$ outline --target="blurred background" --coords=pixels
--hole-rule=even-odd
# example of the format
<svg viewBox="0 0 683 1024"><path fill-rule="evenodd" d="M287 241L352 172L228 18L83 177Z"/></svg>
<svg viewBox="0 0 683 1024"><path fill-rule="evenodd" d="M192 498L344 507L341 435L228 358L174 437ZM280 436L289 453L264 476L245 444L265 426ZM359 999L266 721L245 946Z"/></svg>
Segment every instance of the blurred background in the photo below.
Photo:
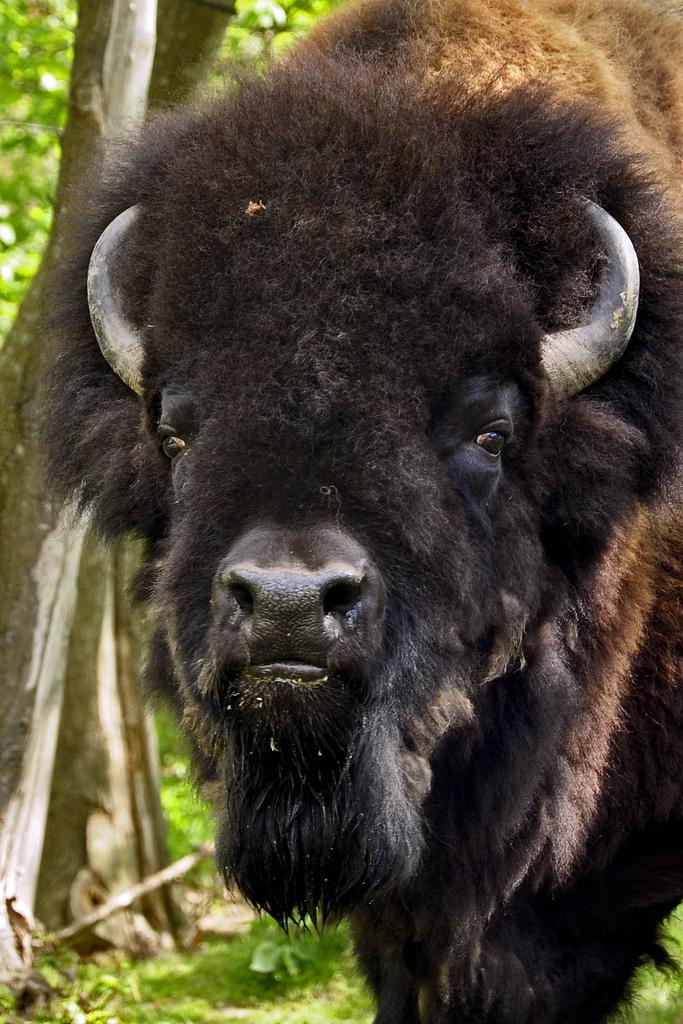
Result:
<svg viewBox="0 0 683 1024"><path fill-rule="evenodd" d="M4 0L0 0L0 869L0 1021L11 1024L27 1017L55 1024L210 1024L245 1020L257 1024L364 1024L372 1019L372 1002L355 968L346 927L285 935L268 919L256 919L238 897L226 895L211 862L213 831L211 807L192 786L187 752L170 714L146 710L138 685L147 628L142 611L131 605L128 592L137 559L134 544L105 552L83 525L75 526L45 496L35 434L37 384L51 355L42 325L50 307L50 269L66 249L79 180L92 160L103 159L118 132L141 124L146 114L220 90L241 69L259 70L290 46L339 0ZM638 978L636 1005L627 1018L636 1024L683 1024L683 997L675 978L647 967ZM678 953L683 927L676 917L670 926L672 952Z"/></svg>

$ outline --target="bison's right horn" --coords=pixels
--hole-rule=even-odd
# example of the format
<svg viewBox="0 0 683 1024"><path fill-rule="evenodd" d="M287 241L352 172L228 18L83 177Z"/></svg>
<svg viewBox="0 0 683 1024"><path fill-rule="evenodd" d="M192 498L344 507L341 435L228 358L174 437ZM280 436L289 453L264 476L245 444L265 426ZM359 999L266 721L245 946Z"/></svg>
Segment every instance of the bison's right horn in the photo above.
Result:
<svg viewBox="0 0 683 1024"><path fill-rule="evenodd" d="M121 379L138 394L142 394L142 376L143 348L140 332L125 316L120 293L114 283L112 272L120 246L128 231L140 213L140 205L134 205L118 215L108 226L97 241L90 258L87 283L89 309L93 328L103 356Z"/></svg>
<svg viewBox="0 0 683 1024"><path fill-rule="evenodd" d="M598 205L586 200L585 207L602 245L607 261L601 277L597 300L586 322L582 325L570 330L556 332L545 337L542 346L542 361L551 388L556 397L576 394L601 377L624 353L634 328L639 299L639 268L638 259L630 238L616 220Z"/></svg>

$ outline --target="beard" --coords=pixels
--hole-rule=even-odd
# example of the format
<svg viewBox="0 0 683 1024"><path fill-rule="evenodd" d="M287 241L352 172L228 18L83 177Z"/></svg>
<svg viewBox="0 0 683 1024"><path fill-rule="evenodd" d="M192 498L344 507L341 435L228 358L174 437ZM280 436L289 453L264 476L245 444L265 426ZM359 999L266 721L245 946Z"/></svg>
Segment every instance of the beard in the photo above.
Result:
<svg viewBox="0 0 683 1024"><path fill-rule="evenodd" d="M407 754L398 727L390 721L388 709L362 707L341 681L331 679L321 688L301 688L287 694L287 683L260 690L258 700L244 686L236 696L234 714L227 723L224 802L216 860L228 884L234 884L254 907L268 913L282 925L309 917L316 922L332 919L385 891L405 883L418 870L423 844L420 803L412 789L404 758Z"/></svg>

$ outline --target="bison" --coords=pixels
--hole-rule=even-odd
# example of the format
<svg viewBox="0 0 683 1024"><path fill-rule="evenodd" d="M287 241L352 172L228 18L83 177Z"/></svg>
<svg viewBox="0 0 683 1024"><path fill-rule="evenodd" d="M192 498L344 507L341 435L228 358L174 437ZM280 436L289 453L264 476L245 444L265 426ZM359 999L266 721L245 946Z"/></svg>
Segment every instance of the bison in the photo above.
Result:
<svg viewBox="0 0 683 1024"><path fill-rule="evenodd" d="M627 997L634 969L648 958L662 962L661 924L683 895L680 440L683 428L683 237L677 213L683 120L683 16L673 4L628 0L372 0L336 15L274 67L238 81L223 98L154 120L89 192L74 247L55 280L51 338L58 350L50 381L46 432L53 488L76 496L104 536L141 535L147 552L138 591L151 607L155 631L147 671L149 689L173 701L221 805L217 861L227 880L280 922L349 917L360 962L378 998L377 1024L596 1024Z"/></svg>

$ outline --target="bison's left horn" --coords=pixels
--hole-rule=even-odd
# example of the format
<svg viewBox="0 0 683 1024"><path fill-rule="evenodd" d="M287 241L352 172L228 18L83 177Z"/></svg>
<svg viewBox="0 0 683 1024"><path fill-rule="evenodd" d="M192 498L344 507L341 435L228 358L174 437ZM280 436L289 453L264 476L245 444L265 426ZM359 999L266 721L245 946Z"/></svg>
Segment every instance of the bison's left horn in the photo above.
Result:
<svg viewBox="0 0 683 1024"><path fill-rule="evenodd" d="M586 209L600 239L607 261L600 283L599 295L587 321L575 329L553 333L544 338L542 346L542 361L552 390L556 397L576 394L597 380L623 355L633 331L637 313L639 289L639 267L636 253L630 239L622 227L603 208L586 200Z"/></svg>
<svg viewBox="0 0 683 1024"><path fill-rule="evenodd" d="M121 243L140 212L140 205L134 205L118 215L108 226L97 241L90 258L87 283L89 309L93 328L103 356L112 368L127 385L138 394L142 394L142 377L143 347L139 329L128 320L123 310L122 298L114 282L112 272Z"/></svg>

